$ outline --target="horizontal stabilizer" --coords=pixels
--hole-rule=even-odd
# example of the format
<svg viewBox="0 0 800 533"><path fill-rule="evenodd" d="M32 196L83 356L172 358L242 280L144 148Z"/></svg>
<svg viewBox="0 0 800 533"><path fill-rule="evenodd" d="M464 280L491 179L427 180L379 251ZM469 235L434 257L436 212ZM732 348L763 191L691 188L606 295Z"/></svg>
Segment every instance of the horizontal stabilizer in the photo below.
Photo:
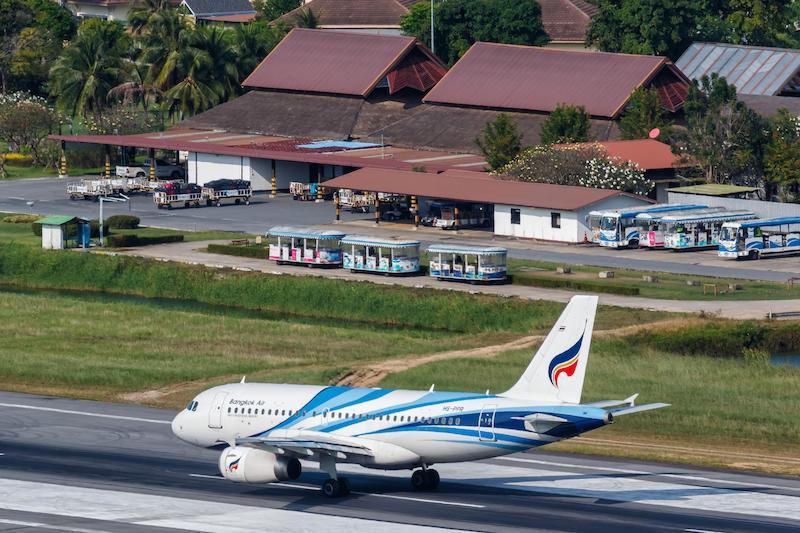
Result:
<svg viewBox="0 0 800 533"><path fill-rule="evenodd" d="M637 393L624 400L608 400L595 402L587 404L588 406L603 408L614 407L622 405L634 406L636 400L639 394Z"/></svg>
<svg viewBox="0 0 800 533"><path fill-rule="evenodd" d="M534 413L523 417L512 417L513 420L520 420L524 421L525 426L528 431L532 431L536 433L544 433L563 423L569 422L564 418L543 413Z"/></svg>
<svg viewBox="0 0 800 533"><path fill-rule="evenodd" d="M608 412L612 413L615 416L625 415L640 412L662 408L667 407L671 404L661 403L653 403L651 404L646 404L629 407L618 409L613 409Z"/></svg>

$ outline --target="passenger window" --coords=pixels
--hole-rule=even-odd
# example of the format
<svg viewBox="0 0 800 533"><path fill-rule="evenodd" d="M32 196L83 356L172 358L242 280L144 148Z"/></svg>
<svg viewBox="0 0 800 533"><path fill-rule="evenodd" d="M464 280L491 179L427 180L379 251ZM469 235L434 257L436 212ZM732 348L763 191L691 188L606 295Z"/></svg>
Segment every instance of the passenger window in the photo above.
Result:
<svg viewBox="0 0 800 533"><path fill-rule="evenodd" d="M265 413L265 409L262 408L261 411L261 415L264 415Z"/></svg>
<svg viewBox="0 0 800 533"><path fill-rule="evenodd" d="M460 425L460 418L456 418L455 421L455 425Z"/></svg>
<svg viewBox="0 0 800 533"><path fill-rule="evenodd" d="M237 407L235 408L234 409L234 414L238 414L238 407Z"/></svg>
<svg viewBox="0 0 800 533"><path fill-rule="evenodd" d="M449 418L448 421L448 425L453 425L453 418Z"/></svg>
<svg viewBox="0 0 800 533"><path fill-rule="evenodd" d="M285 410L282 410L281 412L281 416L285 416L286 413Z"/></svg>
<svg viewBox="0 0 800 533"><path fill-rule="evenodd" d="M227 412L230 413L231 413L232 410L231 407L228 407Z"/></svg>
<svg viewBox="0 0 800 533"><path fill-rule="evenodd" d="M268 409L267 414L270 415L272 414L272 410L270 409Z"/></svg>

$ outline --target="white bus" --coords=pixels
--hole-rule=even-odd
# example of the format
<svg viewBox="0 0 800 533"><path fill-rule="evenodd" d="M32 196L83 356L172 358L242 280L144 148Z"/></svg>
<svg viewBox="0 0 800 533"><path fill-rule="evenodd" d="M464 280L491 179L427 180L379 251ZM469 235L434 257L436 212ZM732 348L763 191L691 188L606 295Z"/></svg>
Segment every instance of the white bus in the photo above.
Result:
<svg viewBox="0 0 800 533"><path fill-rule="evenodd" d="M722 257L758 259L765 256L800 253L800 217L783 217L771 219L759 219L741 222L729 222L723 224L719 240L718 255Z"/></svg>
<svg viewBox="0 0 800 533"><path fill-rule="evenodd" d="M600 229L599 244L606 247L619 248L629 247L636 248L640 245L642 225L636 221L636 217L645 213L663 213L681 211L693 209L707 208L709 206L702 204L654 204L654 205L634 207L602 212L600 219Z"/></svg>
<svg viewBox="0 0 800 533"><path fill-rule="evenodd" d="M668 228L668 220L674 217L695 215L702 213L713 213L725 210L723 207L710 207L706 208L689 209L676 213L672 211L640 214L635 217L637 224L641 227L639 247L662 248L665 246L665 234Z"/></svg>
<svg viewBox="0 0 800 533"><path fill-rule="evenodd" d="M719 243L719 236L724 223L757 219L757 214L743 210L737 210L729 211L721 209L712 209L663 216L660 222L664 227L664 247L675 251L717 247Z"/></svg>

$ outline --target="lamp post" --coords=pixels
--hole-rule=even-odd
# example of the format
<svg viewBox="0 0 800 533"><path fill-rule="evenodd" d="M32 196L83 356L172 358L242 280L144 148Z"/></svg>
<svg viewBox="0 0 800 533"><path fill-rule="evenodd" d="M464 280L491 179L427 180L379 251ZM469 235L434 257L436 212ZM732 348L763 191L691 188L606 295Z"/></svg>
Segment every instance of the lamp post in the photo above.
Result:
<svg viewBox="0 0 800 533"><path fill-rule="evenodd" d="M435 54L434 31L434 0L431 0L430 7L430 33L431 53Z"/></svg>
<svg viewBox="0 0 800 533"><path fill-rule="evenodd" d="M105 197L99 197L99 238L100 246L104 248L104 227L103 210L103 206L104 202L113 202L111 203L127 202L130 198L126 196L121 194L119 195L123 198Z"/></svg>

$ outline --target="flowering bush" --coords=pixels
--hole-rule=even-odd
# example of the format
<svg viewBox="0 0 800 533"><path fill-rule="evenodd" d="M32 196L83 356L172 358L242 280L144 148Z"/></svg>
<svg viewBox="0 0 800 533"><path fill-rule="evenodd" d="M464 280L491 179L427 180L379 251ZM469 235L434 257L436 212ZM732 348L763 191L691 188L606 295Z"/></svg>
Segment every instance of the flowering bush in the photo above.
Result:
<svg viewBox="0 0 800 533"><path fill-rule="evenodd" d="M49 134L58 131L60 125L66 123L65 117L47 105L43 98L25 93L14 93L0 94L0 140L8 144L12 149L31 156L35 165L48 165L52 164L53 143L46 138Z"/></svg>
<svg viewBox="0 0 800 533"><path fill-rule="evenodd" d="M85 124L86 128L93 134L119 134L121 135L148 132L157 129L160 123L155 115L147 111L128 105L121 104L112 108L108 109L97 115L91 115L86 117Z"/></svg>
<svg viewBox="0 0 800 533"><path fill-rule="evenodd" d="M645 178L644 172L633 162L609 159L603 146L597 143L582 143L559 146L537 146L527 149L508 164L499 169L495 174L500 178L522 181L612 189L616 189L644 195L652 189L653 183Z"/></svg>

